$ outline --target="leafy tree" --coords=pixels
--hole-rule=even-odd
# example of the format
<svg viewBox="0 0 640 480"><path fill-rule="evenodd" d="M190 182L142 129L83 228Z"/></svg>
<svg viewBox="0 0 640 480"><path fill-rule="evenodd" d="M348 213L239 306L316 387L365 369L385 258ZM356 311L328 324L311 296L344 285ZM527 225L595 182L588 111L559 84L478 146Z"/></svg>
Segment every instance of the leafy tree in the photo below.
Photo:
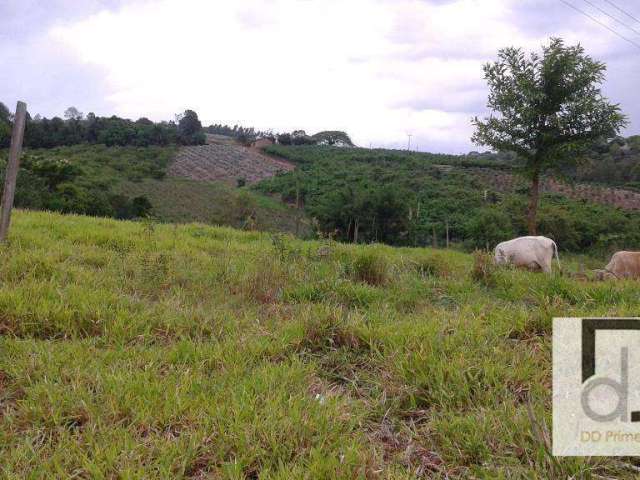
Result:
<svg viewBox="0 0 640 480"><path fill-rule="evenodd" d="M11 124L11 114L7 107L0 101L0 148L5 148L9 147L10 143L12 127Z"/></svg>
<svg viewBox="0 0 640 480"><path fill-rule="evenodd" d="M277 137L277 142L282 145L291 145L292 143L292 139L291 134L287 133L282 133L284 134L279 134Z"/></svg>
<svg viewBox="0 0 640 480"><path fill-rule="evenodd" d="M584 152L593 144L603 138L615 136L625 124L625 118L620 112L619 106L611 104L601 93L600 84L604 81L606 66L588 56L580 45L567 47L561 39L553 38L548 46L543 47L542 57L534 52L527 56L520 48L506 48L498 52L498 61L484 65L484 73L490 89L488 105L493 114L483 120L476 118L472 121L476 128L472 139L476 144L489 146L500 151L511 151L517 153L523 162L521 171L531 182L527 212L527 226L529 234L536 234L541 175L550 172L560 173L562 169L576 162L580 153Z"/></svg>
<svg viewBox="0 0 640 480"><path fill-rule="evenodd" d="M193 144L204 143L204 135L201 123L196 112L192 110L187 110L179 117L178 126L178 135L181 143L188 144Z"/></svg>
<svg viewBox="0 0 640 480"><path fill-rule="evenodd" d="M72 106L68 108L67 108L64 113L64 117L68 120L73 120L77 121L82 120L83 116L83 113L79 111L76 107Z"/></svg>
<svg viewBox="0 0 640 480"><path fill-rule="evenodd" d="M11 113L7 107L1 102L0 103L0 122L10 123L11 121Z"/></svg>
<svg viewBox="0 0 640 480"><path fill-rule="evenodd" d="M354 145L351 140L349 136L346 132L340 131L323 131L315 134L311 137L315 143L320 145L339 146L344 146L353 147Z"/></svg>

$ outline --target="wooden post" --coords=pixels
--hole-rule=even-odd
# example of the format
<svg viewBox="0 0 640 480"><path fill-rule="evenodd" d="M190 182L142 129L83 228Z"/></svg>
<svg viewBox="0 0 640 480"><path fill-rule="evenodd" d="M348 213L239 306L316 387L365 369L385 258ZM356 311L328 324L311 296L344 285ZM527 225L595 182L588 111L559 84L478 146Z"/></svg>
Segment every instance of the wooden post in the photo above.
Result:
<svg viewBox="0 0 640 480"><path fill-rule="evenodd" d="M10 223L10 218L14 200L16 183L23 140L26 117L26 104L18 100L15 115L8 160L5 171L5 181L1 205L0 222L0 242L6 241Z"/></svg>

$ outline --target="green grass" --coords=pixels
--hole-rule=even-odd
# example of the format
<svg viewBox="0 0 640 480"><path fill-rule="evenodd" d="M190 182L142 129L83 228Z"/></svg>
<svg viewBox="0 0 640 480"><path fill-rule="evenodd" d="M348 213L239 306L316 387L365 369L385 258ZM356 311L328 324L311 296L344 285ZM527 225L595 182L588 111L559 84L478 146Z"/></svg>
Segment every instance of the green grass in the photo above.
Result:
<svg viewBox="0 0 640 480"><path fill-rule="evenodd" d="M177 146L162 147L158 146L144 147L109 147L98 144L81 144L77 145L47 149L25 149L25 155L32 158L63 159L83 170L78 182L95 182L110 186L114 186L124 181L140 181L145 178L163 178L167 167L177 152Z"/></svg>
<svg viewBox="0 0 640 480"><path fill-rule="evenodd" d="M109 147L97 144L83 144L49 149L25 149L25 160L64 160L79 169L79 174L70 181L73 185L87 189L87 197L95 197L106 193L124 195L129 198L145 195L152 204L152 217L158 221L180 223L197 222L266 231L298 232L300 236L308 236L311 230L308 221L302 217L296 229L297 212L280 201L245 188L241 189L233 188L221 182L201 182L166 176L166 171L177 152L177 146L159 147ZM44 183L39 189L23 169L22 180L26 185L19 184L17 202L18 206L36 209L55 209L48 203L34 201L38 193L47 198L56 193L47 191ZM84 205L67 206L71 212L85 211L75 209ZM0 158L7 155L5 150L0 152Z"/></svg>
<svg viewBox="0 0 640 480"><path fill-rule="evenodd" d="M414 478L636 478L624 461L595 458L552 460L533 428L526 406L530 397L536 421L551 424L551 317L556 316L636 315L640 302L637 282L595 283L519 271L473 268L473 256L451 251L305 242L282 236L210 227L201 224L171 225L16 211L9 244L0 248L0 478L221 478L225 479ZM570 271L577 263L564 261Z"/></svg>
<svg viewBox="0 0 640 480"><path fill-rule="evenodd" d="M147 179L141 182L123 182L118 189L120 193L133 197L142 195L148 198L153 206L152 216L160 221L179 223L197 222L241 228L257 229L261 231L288 232L294 233L296 229L296 210L279 201L244 188L238 189L221 182L208 182L172 177L168 177L163 180ZM297 234L304 237L311 234L308 221L301 212L301 216Z"/></svg>

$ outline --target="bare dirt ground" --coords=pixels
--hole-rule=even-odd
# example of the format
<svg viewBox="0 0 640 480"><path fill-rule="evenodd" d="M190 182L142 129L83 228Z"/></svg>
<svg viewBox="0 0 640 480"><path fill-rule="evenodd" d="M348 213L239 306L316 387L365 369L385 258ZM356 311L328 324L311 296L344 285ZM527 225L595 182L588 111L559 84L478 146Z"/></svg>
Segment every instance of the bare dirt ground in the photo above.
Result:
<svg viewBox="0 0 640 480"><path fill-rule="evenodd" d="M168 170L168 175L202 181L223 181L235 185L238 179L244 179L247 184L255 183L275 175L280 172L286 172L295 169L294 165L288 162L265 155L253 149L234 144L232 138L215 135L207 135L208 144L200 146L189 146L181 148Z"/></svg>

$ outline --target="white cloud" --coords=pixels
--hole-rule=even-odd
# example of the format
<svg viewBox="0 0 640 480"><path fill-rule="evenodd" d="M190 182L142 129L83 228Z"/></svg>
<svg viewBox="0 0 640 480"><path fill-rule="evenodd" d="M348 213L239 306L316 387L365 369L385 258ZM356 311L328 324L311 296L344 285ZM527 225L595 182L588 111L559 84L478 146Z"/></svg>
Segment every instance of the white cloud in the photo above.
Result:
<svg viewBox="0 0 640 480"><path fill-rule="evenodd" d="M114 11L105 11L50 30L49 38L75 54L81 62L105 70L109 101L117 114L135 118L142 115L163 120L186 108L194 108L205 123L226 122L280 130L303 128L307 130L346 129L361 145L403 145L410 131L421 148L432 150L465 151L474 147L469 144L471 115L481 113L486 94L481 68L483 62L494 57L497 49L510 44L536 50L552 33L578 40L586 33L594 54L610 53L612 38L590 24L578 31L567 21L557 32L523 27L521 14L535 15L539 24L542 13L532 9L541 2L514 0L462 0L447 2L429 2L417 0L216 0L164 0L129 5Z"/></svg>

